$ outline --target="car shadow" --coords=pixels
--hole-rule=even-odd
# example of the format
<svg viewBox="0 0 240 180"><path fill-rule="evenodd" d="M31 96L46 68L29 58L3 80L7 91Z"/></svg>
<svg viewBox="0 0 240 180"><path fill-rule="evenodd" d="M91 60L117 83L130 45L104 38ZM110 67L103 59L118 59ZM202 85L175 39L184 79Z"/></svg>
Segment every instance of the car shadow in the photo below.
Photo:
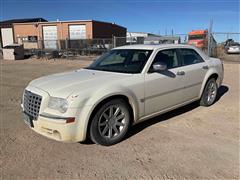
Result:
<svg viewBox="0 0 240 180"><path fill-rule="evenodd" d="M126 136L123 141L137 134L147 128L157 123L165 121L170 119L176 116L183 114L199 107L199 101L196 101L192 103L179 108L168 112L150 119L139 123L133 126L131 126ZM215 103L221 99L221 97L229 91L229 89L227 86L223 85L219 87L218 92ZM81 144L90 145L94 143L89 138L83 142L81 142Z"/></svg>
<svg viewBox="0 0 240 180"><path fill-rule="evenodd" d="M215 103L220 100L223 95L229 91L229 88L227 86L223 85L219 87L218 92Z"/></svg>
<svg viewBox="0 0 240 180"><path fill-rule="evenodd" d="M125 139L127 139L137 134L146 128L147 128L153 125L170 119L176 116L183 114L192 110L200 106L198 102L194 102L190 104L189 104L174 110L168 112L152 118L135 125L131 127L130 128L129 132L126 137Z"/></svg>
<svg viewBox="0 0 240 180"><path fill-rule="evenodd" d="M175 78L176 77L175 73L172 72L168 70L164 71L159 73L161 74L172 78Z"/></svg>

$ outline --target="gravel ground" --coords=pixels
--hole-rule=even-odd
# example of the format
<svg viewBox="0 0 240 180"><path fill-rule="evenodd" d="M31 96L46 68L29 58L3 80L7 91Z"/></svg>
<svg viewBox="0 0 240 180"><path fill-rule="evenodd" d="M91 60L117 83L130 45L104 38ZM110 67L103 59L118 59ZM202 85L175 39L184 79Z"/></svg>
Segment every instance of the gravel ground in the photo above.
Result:
<svg viewBox="0 0 240 180"><path fill-rule="evenodd" d="M0 179L113 179L239 179L239 132L240 127L239 120L239 94L240 64L233 64L225 63L225 76L223 84L219 91L218 101L211 107L200 107L195 103L189 105L149 120L135 126L131 130L126 140L116 145L109 147L105 147L89 143L81 143L67 144L54 141L37 134L26 126L22 119L21 114L20 101L23 90L32 79L45 75L79 68L87 65L91 61L43 61L39 60L7 61L1 60L1 65L0 124L0 169L1 167Z"/></svg>

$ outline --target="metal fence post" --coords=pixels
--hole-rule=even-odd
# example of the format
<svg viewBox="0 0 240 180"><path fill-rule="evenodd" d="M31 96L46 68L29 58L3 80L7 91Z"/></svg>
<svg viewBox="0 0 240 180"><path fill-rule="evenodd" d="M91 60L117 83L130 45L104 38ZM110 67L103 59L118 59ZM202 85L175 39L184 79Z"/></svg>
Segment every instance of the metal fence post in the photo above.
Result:
<svg viewBox="0 0 240 180"><path fill-rule="evenodd" d="M61 49L61 45L60 42L61 44L60 39L57 40L58 47L58 51L62 50Z"/></svg>
<svg viewBox="0 0 240 180"><path fill-rule="evenodd" d="M67 56L67 60L68 58L68 39L66 37L65 42L65 44Z"/></svg>
<svg viewBox="0 0 240 180"><path fill-rule="evenodd" d="M213 20L210 20L210 22L208 32L208 56L211 56L211 44L212 32L212 28Z"/></svg>
<svg viewBox="0 0 240 180"><path fill-rule="evenodd" d="M43 58L43 52L44 44L44 40L39 41L41 42L41 58Z"/></svg>
<svg viewBox="0 0 240 180"><path fill-rule="evenodd" d="M116 45L116 38L117 37L113 36L113 46L115 49Z"/></svg>

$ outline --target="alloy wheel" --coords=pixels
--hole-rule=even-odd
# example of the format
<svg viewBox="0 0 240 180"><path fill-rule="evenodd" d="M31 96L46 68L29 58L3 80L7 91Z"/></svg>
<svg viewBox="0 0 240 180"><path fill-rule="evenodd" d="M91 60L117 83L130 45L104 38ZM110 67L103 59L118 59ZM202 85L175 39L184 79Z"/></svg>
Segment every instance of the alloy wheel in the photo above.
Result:
<svg viewBox="0 0 240 180"><path fill-rule="evenodd" d="M208 104L212 104L214 101L216 97L217 93L217 87L215 82L211 82L208 87L207 90L207 100Z"/></svg>
<svg viewBox="0 0 240 180"><path fill-rule="evenodd" d="M125 114L123 110L120 106L114 105L110 105L110 106L106 108L100 116L98 123L98 130L101 136L108 139L111 139L116 137L119 136L125 127L126 123L125 118Z"/></svg>

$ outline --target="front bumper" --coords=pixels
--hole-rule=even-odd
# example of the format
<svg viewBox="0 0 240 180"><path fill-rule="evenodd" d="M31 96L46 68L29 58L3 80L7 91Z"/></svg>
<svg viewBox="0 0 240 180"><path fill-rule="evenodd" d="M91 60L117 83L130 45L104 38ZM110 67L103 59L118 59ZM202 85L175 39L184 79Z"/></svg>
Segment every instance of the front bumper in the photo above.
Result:
<svg viewBox="0 0 240 180"><path fill-rule="evenodd" d="M61 120L60 116L57 120L52 118L44 117L40 115L37 121L33 120L33 127L32 129L36 132L51 139L64 142L75 142L80 141L76 139L76 122L70 123L66 123L66 119L63 117Z"/></svg>
<svg viewBox="0 0 240 180"><path fill-rule="evenodd" d="M53 110L49 110L47 107L49 97L48 93L42 90L35 87L29 86L25 89L41 96L42 97L42 101L37 119L38 120L31 120L30 127L31 129L40 134L48 138L63 142L77 142L84 141L86 137L87 127L87 116L90 107L74 108L69 108L67 112L63 114L60 114ZM24 111L24 107L22 106L23 111ZM69 121L66 121L70 119L70 123ZM73 120L71 120L72 117ZM81 121L80 119L81 116Z"/></svg>

